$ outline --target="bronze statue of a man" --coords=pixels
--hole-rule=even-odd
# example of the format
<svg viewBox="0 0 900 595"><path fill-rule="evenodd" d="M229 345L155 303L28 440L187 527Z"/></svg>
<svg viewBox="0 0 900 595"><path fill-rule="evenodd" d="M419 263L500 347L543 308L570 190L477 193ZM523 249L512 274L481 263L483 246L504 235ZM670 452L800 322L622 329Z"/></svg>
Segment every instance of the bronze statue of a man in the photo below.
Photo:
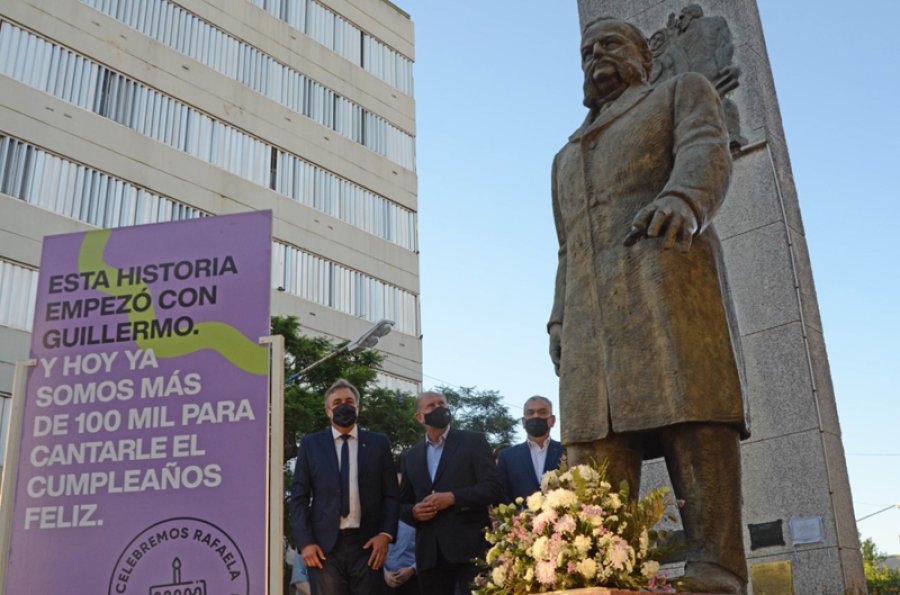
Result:
<svg viewBox="0 0 900 595"><path fill-rule="evenodd" d="M687 545L684 586L699 592L738 593L745 591L747 575L742 538L739 440L747 431L739 353L727 305L719 242L708 225L725 197L731 173L728 134L718 93L700 73L682 73L653 86L647 83L653 60L646 39L636 27L615 19L598 19L584 29L581 48L587 118L554 159L552 181L553 207L560 248L553 310L548 326L551 356L560 379L560 409L563 441L571 464L608 460L610 481L627 480L636 496L643 459L664 455L677 498L686 501L681 511Z"/></svg>

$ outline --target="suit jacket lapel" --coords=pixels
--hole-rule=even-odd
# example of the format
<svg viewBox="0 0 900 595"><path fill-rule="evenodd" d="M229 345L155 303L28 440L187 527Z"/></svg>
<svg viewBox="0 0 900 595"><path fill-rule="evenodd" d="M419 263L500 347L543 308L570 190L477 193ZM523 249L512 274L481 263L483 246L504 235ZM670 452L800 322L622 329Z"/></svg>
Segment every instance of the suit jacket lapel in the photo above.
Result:
<svg viewBox="0 0 900 595"><path fill-rule="evenodd" d="M559 460L561 456L561 445L557 442L551 440L548 446L547 456L545 460L543 472L545 473L550 470L551 466L558 469Z"/></svg>
<svg viewBox="0 0 900 595"><path fill-rule="evenodd" d="M340 470L338 458L335 446L335 441L331 429L329 429L323 434L322 447L325 452L324 456L325 460L325 464L328 468L328 476L332 478L339 483Z"/></svg>
<svg viewBox="0 0 900 595"><path fill-rule="evenodd" d="M358 430L358 439L359 441L357 451L357 481L360 486L361 484L361 478L364 470L368 469L367 465L369 461L369 448L367 448L369 437L370 437L368 433L362 430ZM362 490L360 490L360 495L362 500Z"/></svg>
<svg viewBox="0 0 900 595"><path fill-rule="evenodd" d="M526 476L529 477L529 482L532 487L536 486L538 490L540 486L537 480L531 455L531 451L527 441L522 444L522 451L520 461L522 468L521 472Z"/></svg>
<svg viewBox="0 0 900 595"><path fill-rule="evenodd" d="M644 84L630 87L620 96L591 120L591 116L595 113L591 110L581 127L568 138L572 142L576 142L583 138L597 133L631 109L641 101L653 88L648 85Z"/></svg>
<svg viewBox="0 0 900 595"><path fill-rule="evenodd" d="M448 465L448 461L458 446L458 437L452 427L448 433L447 433L443 447L440 460L434 477L433 484L436 485L440 479L441 475ZM426 469L427 467L427 460L426 462Z"/></svg>
<svg viewBox="0 0 900 595"><path fill-rule="evenodd" d="M433 485L428 468L427 459L427 454L428 444L424 438L418 445L413 447L407 456L409 459L408 463L410 471L412 469L411 478L416 476L416 468L423 472L427 489L427 493L433 492Z"/></svg>

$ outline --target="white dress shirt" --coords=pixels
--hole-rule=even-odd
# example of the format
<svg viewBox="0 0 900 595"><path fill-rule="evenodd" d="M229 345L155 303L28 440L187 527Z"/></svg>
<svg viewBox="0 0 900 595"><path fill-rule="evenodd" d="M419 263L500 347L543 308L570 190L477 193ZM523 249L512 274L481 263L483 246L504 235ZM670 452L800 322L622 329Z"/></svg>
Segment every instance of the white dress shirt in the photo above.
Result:
<svg viewBox="0 0 900 595"><path fill-rule="evenodd" d="M539 484L540 482L544 471L548 448L550 441L549 436L544 442L542 446L533 441L528 438L527 443L531 457L534 471Z"/></svg>
<svg viewBox="0 0 900 595"><path fill-rule="evenodd" d="M426 448L426 457L428 469L432 482L434 481L437 469L442 455L443 449L450 427L448 426L440 436L437 442L432 442L427 433L425 434Z"/></svg>
<svg viewBox="0 0 900 595"><path fill-rule="evenodd" d="M347 441L349 449L349 514L340 520L340 529L360 528L361 519L361 510L358 479L358 451L359 447L358 426L354 425L350 433L351 438ZM341 461L341 451L344 442L341 438L342 433L332 426L332 431L339 469Z"/></svg>

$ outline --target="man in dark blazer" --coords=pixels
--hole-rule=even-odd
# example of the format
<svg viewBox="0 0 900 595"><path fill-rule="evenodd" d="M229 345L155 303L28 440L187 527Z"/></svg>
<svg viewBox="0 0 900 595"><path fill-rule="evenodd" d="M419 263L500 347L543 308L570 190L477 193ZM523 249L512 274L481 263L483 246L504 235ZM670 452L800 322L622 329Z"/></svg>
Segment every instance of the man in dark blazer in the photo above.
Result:
<svg viewBox="0 0 900 595"><path fill-rule="evenodd" d="M411 448L405 456L400 494L402 519L416 528L416 562L422 592L431 595L452 595L458 589L462 592L469 592L469 586L477 572L472 559L482 555L487 547L483 532L489 523L488 508L502 500L503 487L484 434L454 429L449 426L451 416L443 394L427 392L418 396L416 403L416 419L425 426L426 438Z"/></svg>
<svg viewBox="0 0 900 595"><path fill-rule="evenodd" d="M553 410L552 402L547 398L537 395L528 399L524 405L522 422L528 436L526 442L504 449L499 453L498 468L504 483L507 503L519 497L526 498L540 489L540 480L545 472L558 469L562 455L562 447L560 443L550 438L550 430L554 427L556 419Z"/></svg>
<svg viewBox="0 0 900 595"><path fill-rule="evenodd" d="M359 407L359 391L346 380L338 380L325 394L325 411L331 421L331 429L303 437L296 463L291 493L291 522L296 544L309 570L312 591L318 595L367 595L380 592L382 580L381 568L387 555L388 545L396 535L398 520L398 483L389 442L385 436L357 428L356 420Z"/></svg>

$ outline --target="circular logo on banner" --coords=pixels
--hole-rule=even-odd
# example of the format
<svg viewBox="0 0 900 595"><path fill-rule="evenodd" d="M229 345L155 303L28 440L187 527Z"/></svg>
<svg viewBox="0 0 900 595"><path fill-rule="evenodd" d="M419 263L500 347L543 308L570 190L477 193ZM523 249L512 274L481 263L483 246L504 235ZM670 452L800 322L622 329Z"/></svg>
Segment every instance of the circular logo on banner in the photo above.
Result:
<svg viewBox="0 0 900 595"><path fill-rule="evenodd" d="M110 579L108 595L249 595L249 579L243 554L228 534L219 527L201 519L188 517L178 517L161 521L144 529L127 545L117 561Z"/></svg>

